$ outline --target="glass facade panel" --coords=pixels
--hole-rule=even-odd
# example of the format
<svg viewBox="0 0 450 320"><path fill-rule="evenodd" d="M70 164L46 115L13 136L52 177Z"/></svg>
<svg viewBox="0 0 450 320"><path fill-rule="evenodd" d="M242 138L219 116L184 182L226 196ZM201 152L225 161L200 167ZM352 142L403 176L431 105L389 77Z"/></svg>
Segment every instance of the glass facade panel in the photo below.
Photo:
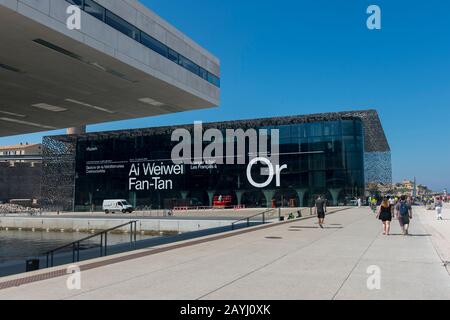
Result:
<svg viewBox="0 0 450 320"><path fill-rule="evenodd" d="M337 136L341 135L340 121L331 121L329 122L325 122L324 125L324 135L329 136Z"/></svg>
<svg viewBox="0 0 450 320"><path fill-rule="evenodd" d="M342 123L342 135L345 136L354 136L355 131L354 120L343 120Z"/></svg>
<svg viewBox="0 0 450 320"><path fill-rule="evenodd" d="M346 198L364 195L364 155L362 129L350 122L354 136L343 136L341 129L342 123L338 121L333 123L321 122L320 125L309 123L272 126L255 126L254 129L280 129L280 165L287 165L280 179L281 185L277 187L274 181L264 189L257 189L249 183L246 173L248 161L244 164L225 165L203 162L190 165L183 165L182 174L168 174L160 176L160 182L164 188L156 190L152 187L144 190L130 186L130 174L134 165L139 166L148 165L147 170L153 170L153 166L169 167L173 162L160 159L170 159L172 150L177 143L171 141L171 131L150 134L146 133L120 137L114 136L95 139L80 139L77 144L75 205L78 210L88 210L93 205L100 209L103 199L125 199L139 208L164 208L183 204L187 206L212 206L211 200L214 195L229 195L232 199L232 205L240 204L250 207L271 205L272 197L280 204L281 199L289 199L295 202L297 206L307 205L319 193L327 196L332 204L342 203ZM262 167L258 165L252 169L257 183L265 182L266 176L258 176ZM303 128L314 136L298 137Z"/></svg>
<svg viewBox="0 0 450 320"><path fill-rule="evenodd" d="M323 136L323 123L319 123L321 122L317 123L308 123L307 126L307 135L313 137L319 136Z"/></svg>

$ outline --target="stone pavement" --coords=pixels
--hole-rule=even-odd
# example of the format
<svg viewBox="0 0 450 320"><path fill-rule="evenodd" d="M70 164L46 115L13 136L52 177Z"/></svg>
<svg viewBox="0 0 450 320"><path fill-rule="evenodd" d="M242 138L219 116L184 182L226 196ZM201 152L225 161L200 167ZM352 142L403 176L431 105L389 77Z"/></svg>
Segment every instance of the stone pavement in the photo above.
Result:
<svg viewBox="0 0 450 320"><path fill-rule="evenodd" d="M437 220L437 214L435 210L426 210L421 207L421 214L419 215L420 221L424 227L427 232L433 234L432 241L440 258L444 262L450 273L450 204L445 204L443 211L443 221Z"/></svg>
<svg viewBox="0 0 450 320"><path fill-rule="evenodd" d="M401 236L397 221L393 221L393 235L388 237L381 235L381 224L367 208L356 208L328 215L326 229L319 229L313 219L292 222L212 241L197 244L83 271L81 275L82 290L71 291L66 288L67 276L64 276L11 288L0 290L0 299L224 299L228 300L237 299L450 299L450 277L440 258L438 249L434 245L435 231L444 232L441 228L449 228L447 219L435 227L424 209L416 209L409 237ZM371 266L380 271L380 290L368 290L367 281L370 276L367 272ZM0 279L0 283L11 278ZM24 277L20 275L12 278Z"/></svg>

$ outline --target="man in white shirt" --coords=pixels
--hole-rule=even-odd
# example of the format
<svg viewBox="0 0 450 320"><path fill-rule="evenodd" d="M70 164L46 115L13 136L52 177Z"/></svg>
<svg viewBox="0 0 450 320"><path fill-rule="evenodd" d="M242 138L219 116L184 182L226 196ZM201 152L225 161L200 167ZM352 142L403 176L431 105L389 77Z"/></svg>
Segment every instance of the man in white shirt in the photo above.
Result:
<svg viewBox="0 0 450 320"><path fill-rule="evenodd" d="M396 202L394 198L395 197L390 197L389 199L389 203L392 215L394 216L395 212L392 212L396 210L395 209Z"/></svg>

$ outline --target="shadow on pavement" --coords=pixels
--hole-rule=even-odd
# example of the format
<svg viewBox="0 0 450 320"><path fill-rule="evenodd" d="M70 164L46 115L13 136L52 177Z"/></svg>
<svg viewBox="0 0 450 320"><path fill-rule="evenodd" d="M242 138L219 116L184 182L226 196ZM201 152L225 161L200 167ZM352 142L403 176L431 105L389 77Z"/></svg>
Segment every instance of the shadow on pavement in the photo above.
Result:
<svg viewBox="0 0 450 320"><path fill-rule="evenodd" d="M317 226L291 226L290 229L318 229L321 227ZM339 227L332 227L324 226L323 229L342 229L345 228L341 226Z"/></svg>
<svg viewBox="0 0 450 320"><path fill-rule="evenodd" d="M406 235L402 234L390 234L390 236L397 236L414 237L430 237L433 235L429 234L410 234Z"/></svg>

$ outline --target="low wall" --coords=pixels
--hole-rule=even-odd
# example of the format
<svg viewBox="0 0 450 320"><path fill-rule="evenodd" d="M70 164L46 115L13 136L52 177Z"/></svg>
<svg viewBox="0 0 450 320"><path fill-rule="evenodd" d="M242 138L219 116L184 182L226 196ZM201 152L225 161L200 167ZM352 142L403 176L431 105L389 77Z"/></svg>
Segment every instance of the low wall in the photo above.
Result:
<svg viewBox="0 0 450 320"><path fill-rule="evenodd" d="M105 230L136 220L137 222L137 232L172 232L181 233L202 230L219 227L230 226L233 221L227 220L193 220L171 219L98 219L76 218L68 218L14 217L0 217L0 228L4 229L21 230L49 231L80 232L88 232ZM127 226L117 231L129 232L131 227Z"/></svg>
<svg viewBox="0 0 450 320"><path fill-rule="evenodd" d="M23 230L47 231L84 232L103 231L133 221L137 221L137 231L141 233L163 232L168 233L182 233L231 226L232 223L242 217L235 216L235 219L230 219L229 213L222 216L209 216L206 214L199 216L190 215L186 214L184 219L180 217L165 218L149 217L127 217L121 216L114 218L109 218L105 215L88 217L90 216L70 217L62 215L58 216L44 216L34 217L12 216L0 216L0 229ZM300 210L284 209L279 211L281 215L287 218L289 213L300 211L303 217L308 217L312 211L308 208L298 209ZM278 220L278 209L266 215L266 220ZM329 213L345 208L343 207L333 207L328 209ZM116 231L130 232L130 225ZM257 215L251 222L260 222L262 217ZM250 210L247 214L248 218L250 213L254 213Z"/></svg>

